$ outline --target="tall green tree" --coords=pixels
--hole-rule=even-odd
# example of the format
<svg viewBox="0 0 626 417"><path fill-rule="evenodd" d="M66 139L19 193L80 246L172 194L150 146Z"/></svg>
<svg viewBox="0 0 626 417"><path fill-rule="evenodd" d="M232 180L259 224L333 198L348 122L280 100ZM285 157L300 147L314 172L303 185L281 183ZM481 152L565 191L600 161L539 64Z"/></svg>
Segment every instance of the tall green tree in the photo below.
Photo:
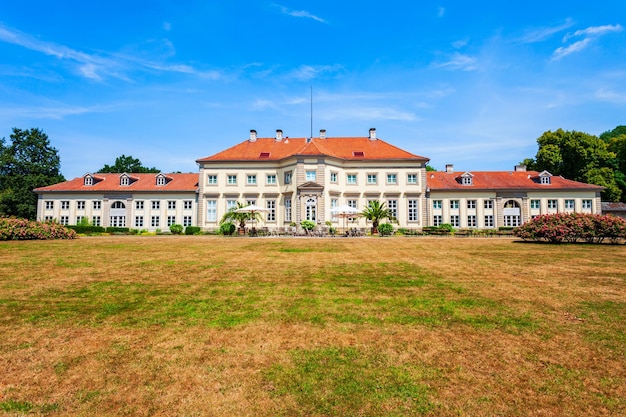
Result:
<svg viewBox="0 0 626 417"><path fill-rule="evenodd" d="M554 175L559 175L572 180L590 183L607 187L602 196L604 201L617 201L621 198L622 192L617 182L615 175L617 164L616 154L610 151L607 143L598 137L581 132L558 129L553 132L549 130L536 140L539 146L538 151L534 159L525 159L524 162L529 169L540 171L546 170Z"/></svg>
<svg viewBox="0 0 626 417"><path fill-rule="evenodd" d="M122 155L116 158L114 165L111 166L107 164L103 165L105 166L96 172L100 173L158 173L162 171L154 167L149 168L143 166L140 160L131 156Z"/></svg>
<svg viewBox="0 0 626 417"><path fill-rule="evenodd" d="M0 139L0 214L9 215L31 219L35 219L36 213L37 196L32 189L65 181L60 172L60 159L57 149L51 146L48 136L41 130L37 128L22 130L14 127L8 144L4 138Z"/></svg>

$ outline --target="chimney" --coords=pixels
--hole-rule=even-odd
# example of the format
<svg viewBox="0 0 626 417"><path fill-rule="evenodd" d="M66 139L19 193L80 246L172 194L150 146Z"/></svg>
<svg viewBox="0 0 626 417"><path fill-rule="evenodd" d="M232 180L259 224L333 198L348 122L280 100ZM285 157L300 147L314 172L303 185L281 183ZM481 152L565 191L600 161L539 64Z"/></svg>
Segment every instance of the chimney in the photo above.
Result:
<svg viewBox="0 0 626 417"><path fill-rule="evenodd" d="M446 172L449 173L453 173L454 171L453 164L446 164Z"/></svg>
<svg viewBox="0 0 626 417"><path fill-rule="evenodd" d="M522 164L521 164L514 166L514 171L517 172L525 172L526 170L526 166Z"/></svg>
<svg viewBox="0 0 626 417"><path fill-rule="evenodd" d="M282 141L283 137L283 131L279 129L277 129L276 132L276 136L275 140L278 142Z"/></svg>
<svg viewBox="0 0 626 417"><path fill-rule="evenodd" d="M255 130L250 130L250 134L249 141L251 142L255 142L257 138L257 131Z"/></svg>
<svg viewBox="0 0 626 417"><path fill-rule="evenodd" d="M376 140L376 129L374 128L370 128L369 131L369 139L372 140Z"/></svg>
<svg viewBox="0 0 626 417"><path fill-rule="evenodd" d="M319 138L322 139L326 139L326 131L325 129L321 129L320 132Z"/></svg>

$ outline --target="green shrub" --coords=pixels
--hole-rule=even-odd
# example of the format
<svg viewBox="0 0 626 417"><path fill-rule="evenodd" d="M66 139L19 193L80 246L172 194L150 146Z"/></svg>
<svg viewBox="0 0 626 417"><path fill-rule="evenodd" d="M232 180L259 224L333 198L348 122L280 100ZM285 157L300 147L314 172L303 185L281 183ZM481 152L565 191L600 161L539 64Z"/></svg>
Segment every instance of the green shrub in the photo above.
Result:
<svg viewBox="0 0 626 417"><path fill-rule="evenodd" d="M544 241L552 243L570 242L572 243L580 241L591 243L599 243L608 238L614 243L622 239L626 239L626 220L615 216L578 213L558 213L538 216L514 230L515 235L525 240Z"/></svg>
<svg viewBox="0 0 626 417"><path fill-rule="evenodd" d="M108 227L104 230L108 233L118 233L122 234L129 233L130 229L127 227Z"/></svg>
<svg viewBox="0 0 626 417"><path fill-rule="evenodd" d="M236 226L234 223L230 222L225 222L220 225L220 233L226 236L230 236L231 235L235 232Z"/></svg>
<svg viewBox="0 0 626 417"><path fill-rule="evenodd" d="M66 228L73 230L80 234L102 233L105 232L105 228L100 226L86 225L82 225L78 224L80 225L74 225L66 226Z"/></svg>
<svg viewBox="0 0 626 417"><path fill-rule="evenodd" d="M383 223L378 226L378 231L380 236L389 236L393 234L394 229L393 225L392 225L388 223Z"/></svg>
<svg viewBox="0 0 626 417"><path fill-rule="evenodd" d="M197 226L187 226L185 229L185 235L193 235L200 234L201 230L201 228Z"/></svg>
<svg viewBox="0 0 626 417"><path fill-rule="evenodd" d="M316 227L316 223L310 220L303 220L300 222L300 226L304 229L310 231L311 231Z"/></svg>
<svg viewBox="0 0 626 417"><path fill-rule="evenodd" d="M183 230L183 226L179 224L171 224L169 228L171 233L174 234L179 235L177 234L182 234Z"/></svg>
<svg viewBox="0 0 626 417"><path fill-rule="evenodd" d="M71 230L60 224L55 222L45 222L31 221L26 219L11 217L0 217L0 240L39 240L62 239L71 239L78 238L78 234L73 230Z"/></svg>

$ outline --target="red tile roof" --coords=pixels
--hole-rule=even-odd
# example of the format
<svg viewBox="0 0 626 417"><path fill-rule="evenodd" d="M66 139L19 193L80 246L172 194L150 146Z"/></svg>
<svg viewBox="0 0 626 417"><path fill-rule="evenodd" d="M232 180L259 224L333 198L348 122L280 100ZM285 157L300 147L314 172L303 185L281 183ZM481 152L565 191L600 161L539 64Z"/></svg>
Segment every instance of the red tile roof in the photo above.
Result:
<svg viewBox="0 0 626 417"><path fill-rule="evenodd" d="M120 179L123 174L113 173L98 173L96 174L87 174L83 177L78 177L68 181L44 187L33 190L38 193L43 192L61 192L72 191L95 192L141 192L162 191L183 192L181 191L194 192L197 190L199 177L197 173L179 173L163 174L166 179L166 185L157 185L157 176L161 174L132 173L126 174L132 179L129 185L120 185ZM84 185L84 180L87 175L91 175L94 178L93 185Z"/></svg>
<svg viewBox="0 0 626 417"><path fill-rule="evenodd" d="M273 138L257 138L254 142L247 140L214 155L198 159L197 163L224 161L249 161L266 160L275 161L298 155L304 156L308 155L315 156L322 155L347 160L416 160L427 162L428 158L410 153L379 139L372 140L367 137L330 137L325 139L317 138L308 139L304 138L285 138L278 142ZM362 156L357 152L363 152Z"/></svg>
<svg viewBox="0 0 626 417"><path fill-rule="evenodd" d="M550 176L550 184L541 184L539 180L539 172L533 171L483 171L481 172L471 172L472 176L472 185L462 185L460 178L465 173L459 172L427 172L427 184L430 189L435 191L456 190L465 190L469 191L484 190L525 190L529 189L536 190L575 190L573 189L602 191L605 187L570 180L557 176Z"/></svg>

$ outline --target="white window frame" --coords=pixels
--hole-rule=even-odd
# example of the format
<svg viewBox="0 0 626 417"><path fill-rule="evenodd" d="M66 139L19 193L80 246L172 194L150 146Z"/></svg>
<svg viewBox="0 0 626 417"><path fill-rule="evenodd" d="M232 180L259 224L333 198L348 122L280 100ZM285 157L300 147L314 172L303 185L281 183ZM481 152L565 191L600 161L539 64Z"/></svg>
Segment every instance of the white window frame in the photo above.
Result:
<svg viewBox="0 0 626 417"><path fill-rule="evenodd" d="M152 200L154 201L151 201L151 209L154 210L160 210L160 201L156 200Z"/></svg>
<svg viewBox="0 0 626 417"><path fill-rule="evenodd" d="M271 199L273 200L266 200L266 208L268 211L266 215L266 221L269 222L276 222L276 200Z"/></svg>
<svg viewBox="0 0 626 417"><path fill-rule="evenodd" d="M135 216L134 227L144 227L144 217L142 216Z"/></svg>
<svg viewBox="0 0 626 417"><path fill-rule="evenodd" d="M176 210L176 205L177 205L175 200L168 200L168 210Z"/></svg>
<svg viewBox="0 0 626 417"><path fill-rule="evenodd" d="M387 176L387 184L392 185L396 185L397 183L397 174L395 173L388 173Z"/></svg>
<svg viewBox="0 0 626 417"><path fill-rule="evenodd" d="M357 185L358 183L358 178L356 173L350 173L346 174L346 184L351 185Z"/></svg>
<svg viewBox="0 0 626 417"><path fill-rule="evenodd" d="M419 222L419 201L420 200L411 198L407 200L407 218L408 222Z"/></svg>
<svg viewBox="0 0 626 417"><path fill-rule="evenodd" d="M94 201L93 202L93 210L101 210L101 207L102 205L100 200L96 200Z"/></svg>
<svg viewBox="0 0 626 417"><path fill-rule="evenodd" d="M459 200L450 200L450 209L459 209L460 205Z"/></svg>
<svg viewBox="0 0 626 417"><path fill-rule="evenodd" d="M208 174L207 177L207 185L217 185L218 183L218 178L217 174Z"/></svg>
<svg viewBox="0 0 626 417"><path fill-rule="evenodd" d="M186 210L191 210L193 207L193 201L191 200L184 200L183 203L183 209Z"/></svg>
<svg viewBox="0 0 626 417"><path fill-rule="evenodd" d="M237 185L237 175L235 174L228 174L227 177L227 185Z"/></svg>
<svg viewBox="0 0 626 417"><path fill-rule="evenodd" d="M407 174L407 184L418 184L418 175L415 173L411 173Z"/></svg>
<svg viewBox="0 0 626 417"><path fill-rule="evenodd" d="M493 201L488 199L489 200L484 200L483 205L484 209L493 209Z"/></svg>
<svg viewBox="0 0 626 417"><path fill-rule="evenodd" d="M211 223L217 222L217 200L207 200L206 203L207 222L213 222Z"/></svg>
<svg viewBox="0 0 626 417"><path fill-rule="evenodd" d="M477 200L467 200L467 209L476 209L477 205Z"/></svg>
<svg viewBox="0 0 626 417"><path fill-rule="evenodd" d="M316 181L317 175L316 176L317 172L316 170L307 170L305 173L305 180L308 182L312 182Z"/></svg>
<svg viewBox="0 0 626 417"><path fill-rule="evenodd" d="M138 210L144 210L144 201L140 200L136 200L138 201L135 201L135 209Z"/></svg>
<svg viewBox="0 0 626 417"><path fill-rule="evenodd" d="M370 185L376 185L377 183L377 178L378 178L377 174L367 174L367 184Z"/></svg>
<svg viewBox="0 0 626 417"><path fill-rule="evenodd" d="M255 174L247 174L246 179L246 185L251 185L249 186L256 185L257 185L257 175Z"/></svg>
<svg viewBox="0 0 626 417"><path fill-rule="evenodd" d="M275 174L267 174L266 179L266 184L269 185L276 185L277 183L277 178Z"/></svg>
<svg viewBox="0 0 626 417"><path fill-rule="evenodd" d="M433 209L442 209L443 203L442 205L442 200L433 200Z"/></svg>

